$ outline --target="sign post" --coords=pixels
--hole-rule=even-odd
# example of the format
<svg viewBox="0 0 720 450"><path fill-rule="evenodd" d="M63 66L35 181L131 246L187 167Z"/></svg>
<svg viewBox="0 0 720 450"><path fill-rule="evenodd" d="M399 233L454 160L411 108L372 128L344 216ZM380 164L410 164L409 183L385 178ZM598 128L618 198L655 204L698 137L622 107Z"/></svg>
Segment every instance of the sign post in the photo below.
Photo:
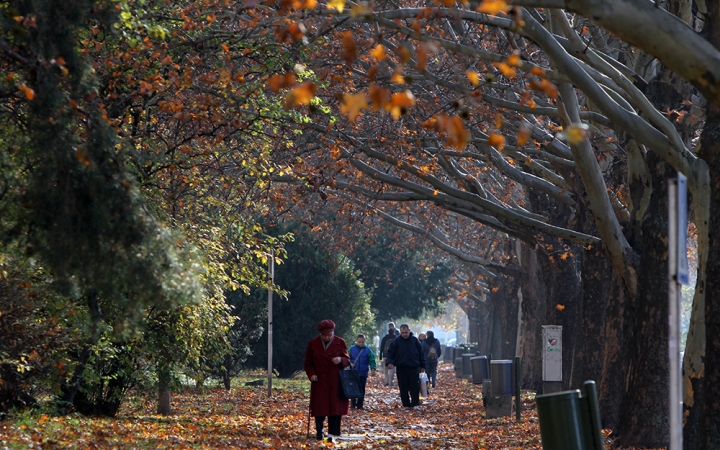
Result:
<svg viewBox="0 0 720 450"><path fill-rule="evenodd" d="M669 355L669 415L670 429L669 450L682 450L682 380L680 362L680 344L682 284L689 284L687 253L687 178L678 172L678 178L668 181L668 291L669 309L668 313L669 327L668 345Z"/></svg>
<svg viewBox="0 0 720 450"><path fill-rule="evenodd" d="M268 376L268 397L272 397L272 383L273 369L272 365L273 357L273 308L272 310L273 302L272 285L274 282L274 251L271 252L268 258L268 266L270 282L268 289Z"/></svg>

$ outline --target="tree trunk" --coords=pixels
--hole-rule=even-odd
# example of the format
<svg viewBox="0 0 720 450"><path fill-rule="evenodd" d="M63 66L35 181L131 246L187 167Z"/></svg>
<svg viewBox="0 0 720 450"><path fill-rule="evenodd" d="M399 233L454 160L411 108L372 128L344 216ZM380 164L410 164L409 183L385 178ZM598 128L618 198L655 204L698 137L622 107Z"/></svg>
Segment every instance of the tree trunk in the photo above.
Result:
<svg viewBox="0 0 720 450"><path fill-rule="evenodd" d="M158 404L157 413L163 415L169 415L171 412L171 392L170 388L171 378L169 367L164 366L159 368L158 369Z"/></svg>
<svg viewBox="0 0 720 450"><path fill-rule="evenodd" d="M521 384L522 388L542 392L542 361L543 347L541 341L542 325L545 325L543 318L546 317L547 302L544 295L545 289L539 276L540 270L538 265L536 251L522 243L520 251L521 269L524 275L520 280L523 296L521 325L523 329L519 355L522 362L522 379Z"/></svg>
<svg viewBox="0 0 720 450"><path fill-rule="evenodd" d="M494 308L495 314L494 328L499 328L498 333L494 333L494 338L500 341L493 344L493 359L510 359L514 358L516 349L518 304L517 292L518 286L516 279L502 275L491 282L492 292L488 295L492 300Z"/></svg>
<svg viewBox="0 0 720 450"><path fill-rule="evenodd" d="M626 307L627 341L627 383L617 428L618 438L614 444L621 446L639 446L662 447L667 445L669 424L668 419L668 325L667 260L667 181L674 173L671 168L656 155L651 152L648 156L648 167L652 176L653 190L649 206L642 223L643 247L638 273L638 296Z"/></svg>
<svg viewBox="0 0 720 450"><path fill-rule="evenodd" d="M581 303L582 325L579 349L576 353L575 357L578 367L574 370L570 385L571 388L579 388L585 380L600 382L603 369L603 358L605 335L605 319L607 303L611 292L612 270L610 263L598 246L591 249L582 251L582 265L581 274L582 292Z"/></svg>
<svg viewBox="0 0 720 450"><path fill-rule="evenodd" d="M710 218L708 238L709 242L708 259L711 263L707 265L705 299L705 350L704 381L701 377L693 380L695 384L702 383L703 398L695 393L694 398L696 403L700 400L701 405L694 404L691 406L700 409L697 431L696 448L720 448L720 383L720 262L720 180L720 106L708 102L705 127L702 134L700 155L708 164L710 176ZM707 2L708 13L703 34L716 48L720 48L720 5L716 2Z"/></svg>
<svg viewBox="0 0 720 450"><path fill-rule="evenodd" d="M71 381L62 387L63 394L60 399L59 411L63 414L69 414L73 407L76 395L80 387L87 363L91 355L93 348L99 340L102 333L100 325L102 318L102 314L100 309L98 295L94 292L90 292L87 297L87 306L90 314L91 322L91 333L82 349L76 366Z"/></svg>
<svg viewBox="0 0 720 450"><path fill-rule="evenodd" d="M613 428L617 425L620 412L620 408L624 393L626 368L625 361L625 306L630 300L630 295L621 277L613 269L610 282L611 290L606 301L605 312L605 321L602 363L602 369L598 391L600 412L603 428Z"/></svg>

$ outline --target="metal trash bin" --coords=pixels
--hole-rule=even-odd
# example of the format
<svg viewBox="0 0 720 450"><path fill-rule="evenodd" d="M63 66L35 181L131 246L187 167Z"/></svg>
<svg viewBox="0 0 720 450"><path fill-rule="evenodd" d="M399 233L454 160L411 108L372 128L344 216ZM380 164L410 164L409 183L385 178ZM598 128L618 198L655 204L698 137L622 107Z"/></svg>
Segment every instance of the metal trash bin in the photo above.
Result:
<svg viewBox="0 0 720 450"><path fill-rule="evenodd" d="M535 396L536 400L543 450L563 449L568 450L604 450L595 383L589 380L585 385L585 396L581 396L581 390L573 390Z"/></svg>
<svg viewBox="0 0 720 450"><path fill-rule="evenodd" d="M463 376L463 358L460 356L454 359L454 363L455 375L456 378L462 378Z"/></svg>
<svg viewBox="0 0 720 450"><path fill-rule="evenodd" d="M490 377L492 384L492 396L514 396L513 369L513 360L494 360L490 362Z"/></svg>
<svg viewBox="0 0 720 450"><path fill-rule="evenodd" d="M452 346L447 346L445 351L443 354L445 363L446 362L454 363L454 349L456 349Z"/></svg>
<svg viewBox="0 0 720 450"><path fill-rule="evenodd" d="M472 379L472 372L471 359L476 355L473 353L462 353L462 372L463 378L468 379Z"/></svg>
<svg viewBox="0 0 720 450"><path fill-rule="evenodd" d="M490 379L490 376L488 360L486 356L477 356L470 358L470 361L472 369L472 382L475 384L481 384L483 380Z"/></svg>

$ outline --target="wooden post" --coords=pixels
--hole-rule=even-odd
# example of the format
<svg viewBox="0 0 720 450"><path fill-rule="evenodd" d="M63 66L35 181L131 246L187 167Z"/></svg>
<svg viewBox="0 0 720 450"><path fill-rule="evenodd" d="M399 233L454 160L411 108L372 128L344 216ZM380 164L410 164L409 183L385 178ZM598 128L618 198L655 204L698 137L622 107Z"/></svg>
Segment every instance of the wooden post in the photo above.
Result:
<svg viewBox="0 0 720 450"><path fill-rule="evenodd" d="M272 285L274 282L274 251L271 251L268 260L268 267L271 286L268 287L268 376L268 397L272 397L272 383L273 369L272 365L273 357L273 302Z"/></svg>
<svg viewBox="0 0 720 450"><path fill-rule="evenodd" d="M685 257L679 253L686 250L679 247L679 234L687 232L687 225L682 223L680 209L687 207L687 203L679 200L678 180L668 180L668 293L669 309L668 313L669 327L668 345L669 357L669 420L670 424L669 443L668 450L682 450L682 392L680 368L680 313L682 289L678 275L680 268L678 262L680 257ZM684 225L685 229L681 229Z"/></svg>

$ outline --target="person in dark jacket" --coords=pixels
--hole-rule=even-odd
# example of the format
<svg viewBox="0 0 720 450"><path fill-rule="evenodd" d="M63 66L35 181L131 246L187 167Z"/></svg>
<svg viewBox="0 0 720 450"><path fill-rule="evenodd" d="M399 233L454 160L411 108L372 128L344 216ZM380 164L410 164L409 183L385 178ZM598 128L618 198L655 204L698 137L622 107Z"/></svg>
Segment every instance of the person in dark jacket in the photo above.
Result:
<svg viewBox="0 0 720 450"><path fill-rule="evenodd" d="M323 439L323 426L326 415L328 419L328 442L332 442L333 436L339 437L341 433L341 416L349 414L349 401L340 396L341 386L338 372L351 364L345 341L341 338L334 335L335 323L330 320L322 320L317 327L320 335L309 341L306 352L304 366L305 371L311 383L310 402L311 415L315 417L318 441Z"/></svg>
<svg viewBox="0 0 720 450"><path fill-rule="evenodd" d="M391 369L396 367L401 400L404 407L412 408L419 405L419 373L425 372L426 362L422 347L419 341L411 332L407 324L400 325L400 338L394 340L388 350L386 361L386 366Z"/></svg>
<svg viewBox="0 0 720 450"><path fill-rule="evenodd" d="M356 339L356 344L349 349L350 360L352 368L358 371L359 384L361 395L359 398L351 400L351 408L364 409L364 400L368 375L371 370L374 376L376 372L376 362L374 353L370 348L366 346L366 340L365 335L359 334Z"/></svg>
<svg viewBox="0 0 720 450"><path fill-rule="evenodd" d="M440 342L434 337L434 331L426 331L426 338L422 343L423 352L426 359L426 372L432 387L435 388L437 375L437 365L442 353Z"/></svg>
<svg viewBox="0 0 720 450"><path fill-rule="evenodd" d="M390 345L396 337L398 337L394 322L388 322L388 333L382 338L379 350L379 357L381 361L386 355ZM384 386L392 386L395 375L395 369L389 369L384 363L383 367L386 369L384 371L385 379Z"/></svg>

